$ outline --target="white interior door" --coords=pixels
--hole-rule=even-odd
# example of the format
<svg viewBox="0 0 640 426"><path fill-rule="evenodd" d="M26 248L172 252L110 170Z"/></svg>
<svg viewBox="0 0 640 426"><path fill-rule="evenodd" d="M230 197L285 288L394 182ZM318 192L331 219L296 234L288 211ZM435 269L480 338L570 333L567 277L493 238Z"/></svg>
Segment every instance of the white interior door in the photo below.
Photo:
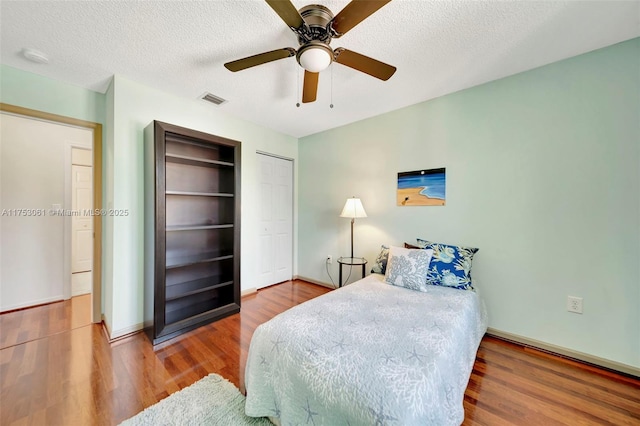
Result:
<svg viewBox="0 0 640 426"><path fill-rule="evenodd" d="M85 212L92 211L93 199L92 167L88 166L74 164L72 167L72 210L80 214L72 216L72 273L89 272L92 270L93 249L93 217ZM77 292L72 290L72 295Z"/></svg>
<svg viewBox="0 0 640 426"><path fill-rule="evenodd" d="M258 287L259 288L292 279L293 249L293 162L289 160L258 154L260 167L260 247L260 279Z"/></svg>

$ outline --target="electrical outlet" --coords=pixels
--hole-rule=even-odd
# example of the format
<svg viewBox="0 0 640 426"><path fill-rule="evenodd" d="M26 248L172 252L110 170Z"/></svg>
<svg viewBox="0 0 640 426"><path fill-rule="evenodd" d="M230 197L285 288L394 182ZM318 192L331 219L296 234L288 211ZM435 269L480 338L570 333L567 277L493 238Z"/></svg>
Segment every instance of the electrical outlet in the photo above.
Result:
<svg viewBox="0 0 640 426"><path fill-rule="evenodd" d="M331 264L332 262L332 255L327 255L326 260L327 263Z"/></svg>
<svg viewBox="0 0 640 426"><path fill-rule="evenodd" d="M571 296L567 296L567 311L576 313L581 314L583 313L583 298L579 297Z"/></svg>

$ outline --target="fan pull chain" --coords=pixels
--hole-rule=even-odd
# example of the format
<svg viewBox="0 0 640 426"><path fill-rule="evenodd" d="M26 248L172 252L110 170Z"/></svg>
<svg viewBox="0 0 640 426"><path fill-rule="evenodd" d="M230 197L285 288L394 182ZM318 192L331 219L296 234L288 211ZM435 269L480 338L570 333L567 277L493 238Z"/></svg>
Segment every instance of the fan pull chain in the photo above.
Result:
<svg viewBox="0 0 640 426"><path fill-rule="evenodd" d="M297 78L297 92L296 92L299 96L300 92L300 69L297 65L297 62L294 62L296 76ZM300 108L300 102L296 102L296 107Z"/></svg>
<svg viewBox="0 0 640 426"><path fill-rule="evenodd" d="M331 72L330 70L331 76L331 80L330 97L330 108L332 108L334 107L333 102L333 65L331 65Z"/></svg>

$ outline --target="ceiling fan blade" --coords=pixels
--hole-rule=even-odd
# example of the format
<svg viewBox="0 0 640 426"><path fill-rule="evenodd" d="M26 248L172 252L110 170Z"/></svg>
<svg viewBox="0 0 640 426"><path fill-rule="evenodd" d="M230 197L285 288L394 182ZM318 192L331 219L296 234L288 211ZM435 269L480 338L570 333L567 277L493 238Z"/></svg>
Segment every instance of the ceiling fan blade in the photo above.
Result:
<svg viewBox="0 0 640 426"><path fill-rule="evenodd" d="M241 59L226 63L224 65L229 71L235 72L259 65L273 61L293 56L297 53L294 48L284 48L255 55Z"/></svg>
<svg viewBox="0 0 640 426"><path fill-rule="evenodd" d="M302 27L304 25L304 21L302 17L290 0L265 0L269 5L281 18L290 28L295 29Z"/></svg>
<svg viewBox="0 0 640 426"><path fill-rule="evenodd" d="M379 9L391 1L392 0L353 0L343 8L333 19L331 25L336 34L335 38L343 35Z"/></svg>
<svg viewBox="0 0 640 426"><path fill-rule="evenodd" d="M318 85L319 73L315 73L307 71L305 71L304 78L303 91L302 102L304 103L315 102L317 95L317 91Z"/></svg>
<svg viewBox="0 0 640 426"><path fill-rule="evenodd" d="M384 81L388 80L396 71L396 67L387 64L361 54L342 48L337 48L334 52L336 62L375 77Z"/></svg>

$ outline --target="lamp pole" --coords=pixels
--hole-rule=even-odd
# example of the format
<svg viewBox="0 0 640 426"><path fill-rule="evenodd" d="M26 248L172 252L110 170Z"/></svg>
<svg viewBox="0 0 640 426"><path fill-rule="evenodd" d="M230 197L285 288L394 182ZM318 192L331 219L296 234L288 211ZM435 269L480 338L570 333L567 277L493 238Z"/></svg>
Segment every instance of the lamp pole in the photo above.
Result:
<svg viewBox="0 0 640 426"><path fill-rule="evenodd" d="M353 231L355 218L352 218L351 223L351 256L352 260L354 256L353 253L353 242L354 240L353 235Z"/></svg>

